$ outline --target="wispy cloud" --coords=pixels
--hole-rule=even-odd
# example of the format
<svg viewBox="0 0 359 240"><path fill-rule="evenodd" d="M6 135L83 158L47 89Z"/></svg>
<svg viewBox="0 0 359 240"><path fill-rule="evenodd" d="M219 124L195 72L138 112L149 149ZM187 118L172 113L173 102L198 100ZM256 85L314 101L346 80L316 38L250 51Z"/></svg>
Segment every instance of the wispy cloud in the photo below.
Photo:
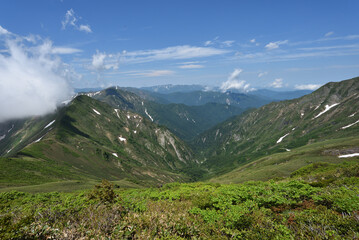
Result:
<svg viewBox="0 0 359 240"><path fill-rule="evenodd" d="M136 76L149 77L154 77L167 76L172 75L176 72L169 70L149 70L147 71L141 72L129 73L128 75Z"/></svg>
<svg viewBox="0 0 359 240"><path fill-rule="evenodd" d="M204 46L207 46L216 45L223 48L224 47L230 47L236 42L233 40L225 40L224 42L222 39L221 41L219 36L215 37L214 39L205 41L204 44Z"/></svg>
<svg viewBox="0 0 359 240"><path fill-rule="evenodd" d="M181 46L175 46L162 49L144 50L136 51L124 52L119 55L122 60L128 62L145 62L165 60L187 59L208 57L212 56L225 54L231 51L215 48L211 47L200 47L185 45Z"/></svg>
<svg viewBox="0 0 359 240"><path fill-rule="evenodd" d="M288 40L285 40L281 41L271 42L266 45L265 46L265 47L267 50L271 50L276 49L280 47L280 45L287 44L288 42Z"/></svg>
<svg viewBox="0 0 359 240"><path fill-rule="evenodd" d="M228 81L223 82L220 87L221 91L225 92L226 91L230 89L235 89L240 91L247 92L254 90L253 88L250 88L250 84L248 83L244 80L240 80L240 74L241 74L243 70L241 69L235 69L230 75L227 80Z"/></svg>
<svg viewBox="0 0 359 240"><path fill-rule="evenodd" d="M53 47L52 49L52 53L55 54L72 54L82 52L82 50L74 48L66 47Z"/></svg>
<svg viewBox="0 0 359 240"><path fill-rule="evenodd" d="M261 72L258 74L258 78L260 78L268 74L268 72Z"/></svg>
<svg viewBox="0 0 359 240"><path fill-rule="evenodd" d="M304 84L302 85L295 85L295 89L302 90L315 90L319 88L320 87L322 86L319 84Z"/></svg>
<svg viewBox="0 0 359 240"><path fill-rule="evenodd" d="M274 80L269 86L275 88L282 88L283 86L283 80L282 78L278 78Z"/></svg>
<svg viewBox="0 0 359 240"><path fill-rule="evenodd" d="M79 24L77 23L79 18L81 17L77 17L73 9L71 9L67 11L61 23L62 23L62 29L65 30L67 26L72 26L74 29L88 33L92 33L92 30L90 26L88 25L83 24Z"/></svg>
<svg viewBox="0 0 359 240"><path fill-rule="evenodd" d="M179 66L179 68L184 69L197 69L205 67L203 65L195 64L189 64L185 65Z"/></svg>
<svg viewBox="0 0 359 240"><path fill-rule="evenodd" d="M334 34L334 32L332 31L328 32L324 35L324 37L328 37Z"/></svg>
<svg viewBox="0 0 359 240"><path fill-rule="evenodd" d="M235 41L233 40L227 40L222 42L222 46L227 47L231 47Z"/></svg>

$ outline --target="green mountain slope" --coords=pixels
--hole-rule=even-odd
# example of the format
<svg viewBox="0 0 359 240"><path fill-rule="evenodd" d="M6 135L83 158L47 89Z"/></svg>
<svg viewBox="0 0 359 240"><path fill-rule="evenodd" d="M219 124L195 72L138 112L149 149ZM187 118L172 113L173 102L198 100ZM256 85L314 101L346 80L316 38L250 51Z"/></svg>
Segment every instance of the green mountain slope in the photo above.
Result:
<svg viewBox="0 0 359 240"><path fill-rule="evenodd" d="M182 104L163 104L156 102L154 98L150 98L145 96L142 99L143 94L139 92L136 94L114 87L94 93L87 93L87 95L99 100L107 103L114 107L134 111L146 117L156 123L167 127L178 136L185 141L189 141L204 131L221 122L233 116L239 115L243 110L237 107L224 104L213 103L209 103L199 106L189 106Z"/></svg>
<svg viewBox="0 0 359 240"><path fill-rule="evenodd" d="M183 173L184 169L191 169L197 165L189 148L166 128L153 124L150 120L130 111L115 109L106 104L86 96L77 96L68 106L63 108L53 115L45 117L36 123L41 125L40 130L35 134L37 139L27 144L24 148L11 158L1 158L1 177L0 182L15 185L40 183L52 181L94 179L106 178L112 180L127 179L143 185L150 185L176 181L190 180L188 176ZM24 176L16 176L16 171L24 172ZM21 128L13 135L21 135ZM43 124L47 118L46 126ZM28 182L29 177L32 181Z"/></svg>
<svg viewBox="0 0 359 240"><path fill-rule="evenodd" d="M202 155L202 159L207 167L211 168L216 173L222 173L230 170L235 167L254 160L262 156L268 155L280 152L285 152L298 147L313 143L330 139L343 138L353 136L358 136L359 128L358 119L359 115L358 111L359 107L359 78L356 78L336 83L329 83L312 93L297 99L286 101L271 103L255 110L249 111L242 115L221 124L206 132L196 139L196 143L198 147L197 151Z"/></svg>

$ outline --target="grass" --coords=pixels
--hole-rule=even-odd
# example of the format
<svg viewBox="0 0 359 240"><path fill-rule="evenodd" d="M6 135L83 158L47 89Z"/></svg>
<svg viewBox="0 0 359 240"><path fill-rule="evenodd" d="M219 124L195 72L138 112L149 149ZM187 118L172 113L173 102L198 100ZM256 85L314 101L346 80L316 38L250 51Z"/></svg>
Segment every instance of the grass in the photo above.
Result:
<svg viewBox="0 0 359 240"><path fill-rule="evenodd" d="M350 138L338 139L334 139L316 143L293 149L289 152L276 153L269 156L263 157L255 161L240 167L226 174L210 179L211 182L228 183L239 183L254 180L261 180L263 181L275 178L288 177L294 171L309 164L318 162L339 163L348 160L335 156L327 155L323 155L323 151L330 149L344 149L359 146L359 139L352 137Z"/></svg>

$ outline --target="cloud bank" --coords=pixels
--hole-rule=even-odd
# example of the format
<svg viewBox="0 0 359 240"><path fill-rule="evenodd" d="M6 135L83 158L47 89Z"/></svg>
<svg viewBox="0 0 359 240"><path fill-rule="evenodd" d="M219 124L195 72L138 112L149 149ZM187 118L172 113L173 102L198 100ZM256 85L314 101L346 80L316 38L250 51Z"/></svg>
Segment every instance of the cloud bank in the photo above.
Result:
<svg viewBox="0 0 359 240"><path fill-rule="evenodd" d="M70 97L72 93L65 76L68 75L68 69L54 53L59 52L66 52L64 49L53 47L51 41L47 40L37 44L30 43L24 38L11 33L0 26L0 46L6 50L0 53L0 123L6 120L46 114L55 110L58 104Z"/></svg>

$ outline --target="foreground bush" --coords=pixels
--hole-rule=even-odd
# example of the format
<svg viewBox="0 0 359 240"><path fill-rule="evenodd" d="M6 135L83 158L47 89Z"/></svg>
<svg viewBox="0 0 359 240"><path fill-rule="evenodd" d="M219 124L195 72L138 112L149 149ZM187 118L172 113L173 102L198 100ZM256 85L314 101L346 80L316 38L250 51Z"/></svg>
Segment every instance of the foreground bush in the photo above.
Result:
<svg viewBox="0 0 359 240"><path fill-rule="evenodd" d="M311 182L300 181L292 179L287 181L249 182L242 184L225 185L205 183L180 184L176 183L168 184L160 188L114 190L111 183L104 181L91 191L74 193L56 193L33 194L14 192L0 193L0 239L191 239L359 239L359 190L357 177L352 174L347 175L323 186L316 186Z"/></svg>

